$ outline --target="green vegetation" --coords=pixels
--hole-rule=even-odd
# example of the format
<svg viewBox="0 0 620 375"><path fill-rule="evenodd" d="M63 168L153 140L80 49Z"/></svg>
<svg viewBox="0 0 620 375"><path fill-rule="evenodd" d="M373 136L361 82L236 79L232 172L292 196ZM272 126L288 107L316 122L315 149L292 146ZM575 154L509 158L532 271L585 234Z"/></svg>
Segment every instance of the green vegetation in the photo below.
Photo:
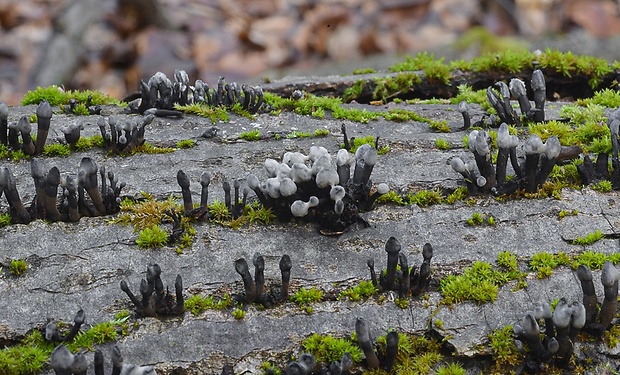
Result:
<svg viewBox="0 0 620 375"><path fill-rule="evenodd" d="M319 137L323 137L329 135L329 131L326 129L316 129L313 133L307 132L305 132L293 131L285 136L288 139L300 138Z"/></svg>
<svg viewBox="0 0 620 375"><path fill-rule="evenodd" d="M446 150L450 149L450 145L448 141L444 139L440 138L436 138L435 141L435 147L438 149L442 150Z"/></svg>
<svg viewBox="0 0 620 375"><path fill-rule="evenodd" d="M508 281L506 275L498 270L494 270L488 262L476 261L470 268L466 268L463 274L458 276L453 274L449 275L440 281L440 286L441 292L444 298L443 303L449 305L466 301L471 301L479 303L494 302L497 297L498 286L502 285Z"/></svg>
<svg viewBox="0 0 620 375"><path fill-rule="evenodd" d="M212 295L204 297L200 295L193 295L189 298L185 300L184 305L185 309L190 311L194 316L196 316L209 309L221 310L226 309L232 307L233 302L229 294L225 293L222 298L216 300L215 296Z"/></svg>
<svg viewBox="0 0 620 375"><path fill-rule="evenodd" d="M354 69L353 71L353 75L370 74L378 72L373 68L362 68L360 69Z"/></svg>
<svg viewBox="0 0 620 375"><path fill-rule="evenodd" d="M186 139L184 140L180 140L176 143L176 147L180 149L188 149L194 147L196 143L193 139Z"/></svg>
<svg viewBox="0 0 620 375"><path fill-rule="evenodd" d="M429 54L426 52L418 53L415 57L409 56L405 57L405 61L394 65L389 68L389 71L393 72L414 71L422 70L424 73L424 78L430 83L439 83L448 84L452 76L450 66L444 63L444 57L436 60L433 54Z"/></svg>
<svg viewBox="0 0 620 375"><path fill-rule="evenodd" d="M12 259L10 263L10 273L16 276L20 276L24 274L26 271L28 266L26 260L22 259Z"/></svg>
<svg viewBox="0 0 620 375"><path fill-rule="evenodd" d="M140 154L150 154L148 155L157 154L164 154L171 153L175 151L175 149L171 147L160 147L153 145L150 143L145 141L145 142L138 146L132 149L130 153L131 155Z"/></svg>
<svg viewBox="0 0 620 375"><path fill-rule="evenodd" d="M0 351L0 374L7 375L27 375L40 373L47 362L51 353L57 344L47 341L39 330L32 330L19 344L7 347ZM93 326L87 331L81 331L72 342L66 343L67 347L71 352L75 353L79 350L88 350L92 351L95 344L101 344L116 340L118 336L117 329L121 328L122 333L124 324L128 317L121 319L97 324Z"/></svg>
<svg viewBox="0 0 620 375"><path fill-rule="evenodd" d="M91 96L91 105L122 105L121 102L114 99L109 96L98 91L86 90L70 90L66 91L55 85L44 88L40 86L33 90L27 92L21 102L21 105L39 104L41 101L46 100L53 106L57 106L69 104L70 99L75 99L77 102L82 104L86 102L89 96Z"/></svg>
<svg viewBox="0 0 620 375"><path fill-rule="evenodd" d="M620 325L614 324L610 329L606 330L604 334L605 340L607 343L608 348L613 349L620 343Z"/></svg>
<svg viewBox="0 0 620 375"><path fill-rule="evenodd" d="M352 139L351 147L350 152L355 153L359 147L365 144L369 144L374 147L376 147L376 138L371 135L361 137L356 137ZM383 155L389 152L389 145L385 145L377 149L377 155ZM341 144L341 148L344 148L344 144Z"/></svg>
<svg viewBox="0 0 620 375"><path fill-rule="evenodd" d="M373 98L384 102L400 95L403 95L412 90L414 85L421 83L421 77L415 73L407 72L402 72L393 77L377 78L374 82L376 86L373 92Z"/></svg>
<svg viewBox="0 0 620 375"><path fill-rule="evenodd" d="M162 221L166 213L164 212L174 210L179 211L183 209L176 201L174 196L172 195L163 201L156 201L153 196L147 193L142 192L143 199L137 202L129 199L121 200L121 213L115 218L110 221L113 223L123 225L123 226L132 225L135 232L148 227L158 226ZM188 220L185 216L182 220Z"/></svg>
<svg viewBox="0 0 620 375"><path fill-rule="evenodd" d="M230 120L230 117L225 107L218 107L210 106L204 103L196 103L183 106L175 104L174 108L182 112L208 118L215 124L218 120L226 122Z"/></svg>
<svg viewBox="0 0 620 375"><path fill-rule="evenodd" d="M60 157L65 157L69 155L71 150L69 145L62 144L56 143L51 143L53 144L48 144L44 146L43 154L46 156L55 157L53 156Z"/></svg>
<svg viewBox="0 0 620 375"><path fill-rule="evenodd" d="M290 295L290 300L298 305L298 306L309 314L312 312L312 308L310 305L311 303L320 302L323 297L323 292L315 287L307 288L301 288L291 296Z"/></svg>
<svg viewBox="0 0 620 375"><path fill-rule="evenodd" d="M404 201L403 197L391 189L388 193L382 195L378 198L377 198L376 202L380 204L391 203L402 206L406 205L409 203Z"/></svg>
<svg viewBox="0 0 620 375"><path fill-rule="evenodd" d="M266 361L262 363L260 368L263 374L264 375L272 374L275 375L281 375L281 370L272 364L271 362Z"/></svg>
<svg viewBox="0 0 620 375"><path fill-rule="evenodd" d="M594 104L609 108L615 109L620 107L620 92L612 89L607 88L602 90L595 92L591 98L579 99L576 100L576 103L581 106L587 106L591 104Z"/></svg>
<svg viewBox="0 0 620 375"><path fill-rule="evenodd" d="M591 183L591 188L596 191L603 193L611 192L612 190L612 185L611 181L607 180L602 180L596 183L592 184Z"/></svg>
<svg viewBox="0 0 620 375"><path fill-rule="evenodd" d="M433 190L423 190L419 191L414 194L410 193L408 194L407 198L410 204L415 204L421 207L427 207L433 205L442 203L443 199L441 192L438 188Z"/></svg>
<svg viewBox="0 0 620 375"><path fill-rule="evenodd" d="M339 295L339 299L346 298L352 301L359 301L363 299L366 299L378 293L378 289L374 286L372 282L367 280L362 280L357 286L349 288L343 291Z"/></svg>
<svg viewBox="0 0 620 375"><path fill-rule="evenodd" d="M0 213L0 228L7 226L11 224L11 215L8 213Z"/></svg>
<svg viewBox="0 0 620 375"><path fill-rule="evenodd" d="M144 249L153 248L158 248L163 246L167 244L168 240L168 233L158 225L152 225L154 226L147 227L139 231L138 238L136 239L136 243L139 247Z"/></svg>
<svg viewBox="0 0 620 375"><path fill-rule="evenodd" d="M243 139L247 141L259 141L262 137L261 133L259 129L254 129L252 130L240 133L238 136L239 139Z"/></svg>
<svg viewBox="0 0 620 375"><path fill-rule="evenodd" d="M396 298L394 301L395 305L400 308L403 309L407 309L409 306L409 300L406 298Z"/></svg>
<svg viewBox="0 0 620 375"><path fill-rule="evenodd" d="M551 276L553 269L559 265L558 258L553 254L545 252L541 252L533 255L529 263L529 266L532 271L537 272L537 278L542 279Z"/></svg>
<svg viewBox="0 0 620 375"><path fill-rule="evenodd" d="M99 147L104 148L104 141L102 135L93 135L95 136L87 137L81 136L75 145L75 151L87 151L95 147Z"/></svg>
<svg viewBox="0 0 620 375"><path fill-rule="evenodd" d="M459 186L461 187L458 187L451 193L445 198L445 203L449 204L453 204L457 201L465 201L467 198L469 194L467 188L463 186Z"/></svg>
<svg viewBox="0 0 620 375"><path fill-rule="evenodd" d="M574 270L580 265L584 265L588 267L593 270L599 270L603 268L604 263L608 260L614 263L620 263L620 254L615 253L608 255L603 253L591 251L585 251L579 254L572 258L571 266Z"/></svg>
<svg viewBox="0 0 620 375"><path fill-rule="evenodd" d="M522 362L523 358L522 353L521 355L514 343L514 339L512 335L513 331L513 327L509 325L501 329L496 330L489 334L489 346L492 352L494 363L494 371L497 373L506 373L508 370L513 369Z"/></svg>
<svg viewBox="0 0 620 375"><path fill-rule="evenodd" d="M558 217L560 220L568 216L574 216L578 215L578 210L576 209L574 209L570 211L568 210L562 210L558 213Z"/></svg>
<svg viewBox="0 0 620 375"><path fill-rule="evenodd" d="M244 319L245 315L245 311L240 308L236 308L232 311L232 315L236 320L240 320Z"/></svg>
<svg viewBox="0 0 620 375"><path fill-rule="evenodd" d="M447 365L443 365L438 368L436 372L437 375L463 375L467 374L467 372L458 362L454 362Z"/></svg>
<svg viewBox="0 0 620 375"><path fill-rule="evenodd" d="M583 246L590 245L604 238L604 235L599 228L596 231L589 233L583 237L581 237L577 238L572 241L572 244L577 245L581 245Z"/></svg>
<svg viewBox="0 0 620 375"><path fill-rule="evenodd" d="M343 338L335 338L331 335L320 335L316 333L302 341L302 346L303 350L314 355L317 361L317 362L330 363L334 361L340 361L345 353L349 353L354 363L359 363L362 359L362 350L351 340Z"/></svg>
<svg viewBox="0 0 620 375"><path fill-rule="evenodd" d="M470 218L466 221L466 224L470 226L479 226L483 224L484 220L481 213L475 212L474 212Z"/></svg>

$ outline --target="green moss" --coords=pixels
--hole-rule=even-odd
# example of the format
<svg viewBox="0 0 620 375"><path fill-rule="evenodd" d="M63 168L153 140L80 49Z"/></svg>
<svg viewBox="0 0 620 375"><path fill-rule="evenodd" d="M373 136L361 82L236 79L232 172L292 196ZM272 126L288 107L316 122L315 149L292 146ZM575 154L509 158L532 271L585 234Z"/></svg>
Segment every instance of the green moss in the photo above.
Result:
<svg viewBox="0 0 620 375"><path fill-rule="evenodd" d="M122 310L115 314L115 320L124 320L128 319L131 315L131 313L129 310L125 309Z"/></svg>
<svg viewBox="0 0 620 375"><path fill-rule="evenodd" d="M161 223L166 211L174 210L178 211L182 210L181 205L177 204L173 195L163 201L157 201L149 194L142 192L143 200L137 202L127 199L121 201L121 213L110 222L117 224L124 225L132 225L135 232L148 227L158 226Z"/></svg>
<svg viewBox="0 0 620 375"><path fill-rule="evenodd" d="M218 222L223 222L228 221L231 217L228 208L224 202L218 200L214 200L208 207L210 213L213 219Z"/></svg>
<svg viewBox="0 0 620 375"><path fill-rule="evenodd" d="M485 110L490 108L486 94L486 89L476 90L476 91L470 86L466 84L462 84L457 86L458 94L454 97L449 100L453 104L457 104L463 101L470 103L481 105Z"/></svg>
<svg viewBox="0 0 620 375"><path fill-rule="evenodd" d="M612 185L611 181L607 180L602 180L598 182L591 184L591 188L596 191L603 193L611 192L612 190Z"/></svg>
<svg viewBox="0 0 620 375"><path fill-rule="evenodd" d="M508 251L498 252L497 258L497 262L498 266L503 268L509 271L518 271L518 262L517 258L515 254Z"/></svg>
<svg viewBox="0 0 620 375"><path fill-rule="evenodd" d="M132 149L130 153L131 155L140 154L164 154L171 153L175 151L175 149L170 147L160 147L153 145L148 142L145 142L140 145Z"/></svg>
<svg viewBox="0 0 620 375"><path fill-rule="evenodd" d="M403 309L405 309L409 308L409 300L406 298L396 298L394 301L395 305L400 308Z"/></svg>
<svg viewBox="0 0 620 375"><path fill-rule="evenodd" d="M556 136L559 140L561 144L565 146L574 144L575 140L575 131L569 123L555 120L537 123L530 123L528 127L530 134L537 134L544 142L551 136Z"/></svg>
<svg viewBox="0 0 620 375"><path fill-rule="evenodd" d="M140 230L136 243L139 247L144 249L153 248L158 248L163 246L167 244L168 238L168 233L158 225L154 225Z"/></svg>
<svg viewBox="0 0 620 375"><path fill-rule="evenodd" d="M603 77L612 72L612 68L606 60L591 56L581 55L575 55L571 52L562 52L558 50L548 49L538 57L538 62L543 69L552 70L567 77L571 77L574 75L583 75L590 78L588 82L591 88L595 89L600 84Z"/></svg>
<svg viewBox="0 0 620 375"><path fill-rule="evenodd" d="M424 73L424 77L431 83L437 83L448 84L452 76L450 66L444 63L444 58L435 59L434 54L429 54L426 52L418 53L415 57L409 56L405 57L405 61L394 65L389 68L389 71L393 72L414 71L422 70Z"/></svg>
<svg viewBox="0 0 620 375"><path fill-rule="evenodd" d="M437 375L463 375L467 374L467 371L463 368L461 364L457 362L454 362L447 365L443 365L438 368L436 372Z"/></svg>
<svg viewBox="0 0 620 375"><path fill-rule="evenodd" d="M236 320L240 320L244 319L245 315L245 311L240 308L236 308L232 311L232 315Z"/></svg>
<svg viewBox="0 0 620 375"><path fill-rule="evenodd" d="M10 154L11 159L15 162L26 159L29 159L29 156L26 155L23 151L24 150L18 150L16 151L12 151Z"/></svg>
<svg viewBox="0 0 620 375"><path fill-rule="evenodd" d="M222 298L216 300L215 296L212 295L204 297L200 295L193 295L189 298L184 301L184 305L185 309L190 311L194 316L196 316L209 309L221 310L226 309L232 307L233 302L229 294L225 293Z"/></svg>
<svg viewBox="0 0 620 375"><path fill-rule="evenodd" d="M48 144L44 146L43 154L50 157L65 157L69 155L71 150L70 149L69 145L67 145L56 143L51 143L53 144Z"/></svg>
<svg viewBox="0 0 620 375"><path fill-rule="evenodd" d="M316 137L323 137L329 135L329 130L325 129L317 129L313 132L313 136Z"/></svg>
<svg viewBox="0 0 620 375"><path fill-rule="evenodd" d="M35 330L31 334L27 336L23 343L0 350L0 374L7 375L25 375L36 374L41 372L51 353L53 346L44 340L40 332Z"/></svg>
<svg viewBox="0 0 620 375"><path fill-rule="evenodd" d="M514 368L521 363L523 359L523 355L519 352L514 343L514 339L512 335L513 331L513 327L509 325L505 327L494 331L489 334L489 346L492 352L493 359L495 363L494 366L494 370L499 373L503 373L503 372Z"/></svg>
<svg viewBox="0 0 620 375"><path fill-rule="evenodd" d="M526 50L504 50L478 56L471 61L472 70L476 72L490 72L488 71L507 73L519 73L525 70L533 68L532 61L535 59L534 54Z"/></svg>
<svg viewBox="0 0 620 375"><path fill-rule="evenodd" d="M281 370L268 361L266 361L261 363L261 367L260 368L262 372L263 375L273 374L274 375L281 375Z"/></svg>
<svg viewBox="0 0 620 375"><path fill-rule="evenodd" d="M392 203L394 204L403 206L408 204L403 198L403 197L391 189L388 193L382 195L378 198L377 198L376 202L381 204L386 203Z"/></svg>
<svg viewBox="0 0 620 375"><path fill-rule="evenodd" d="M357 286L349 288L343 291L339 295L338 299L346 298L352 301L359 301L363 299L367 299L378 292L378 289L374 286L372 282L367 280L362 280Z"/></svg>
<svg viewBox="0 0 620 375"><path fill-rule="evenodd" d="M262 135L259 129L254 129L252 130L240 133L238 136L239 139L243 139L247 141L257 141L261 140Z"/></svg>
<svg viewBox="0 0 620 375"><path fill-rule="evenodd" d="M410 193L408 194L407 199L410 204L415 204L421 207L427 207L432 205L439 204L443 202L443 198L440 190L438 188L433 190L423 190L419 191L414 194Z"/></svg>
<svg viewBox="0 0 620 375"><path fill-rule="evenodd" d="M104 147L104 143L102 135L95 135L90 137L85 137L81 136L78 140L74 147L76 151L87 151L95 147Z"/></svg>
<svg viewBox="0 0 620 375"><path fill-rule="evenodd" d="M10 273L16 276L20 276L23 275L26 271L28 266L26 260L22 259L12 259L10 263Z"/></svg>
<svg viewBox="0 0 620 375"><path fill-rule="evenodd" d="M211 123L216 123L218 120L226 122L230 120L230 117L225 107L218 107L210 106L204 103L196 103L183 106L175 104L174 108L182 112L208 118L213 122Z"/></svg>
<svg viewBox="0 0 620 375"><path fill-rule="evenodd" d="M474 212L470 218L466 221L466 224L470 226L479 226L483 224L484 220L483 215L477 212Z"/></svg>
<svg viewBox="0 0 620 375"><path fill-rule="evenodd" d="M577 245L581 245L583 246L590 245L604 238L604 234L602 233L600 229L595 230L597 231L591 232L582 237L577 238L572 241L572 244Z"/></svg>
<svg viewBox="0 0 620 375"><path fill-rule="evenodd" d="M443 133L450 133L451 131L450 127L448 125L446 120L441 120L439 121L430 121L429 124L430 129L436 132Z"/></svg>
<svg viewBox="0 0 620 375"><path fill-rule="evenodd" d="M584 265L588 267L592 270L598 270L602 269L603 265L607 260L611 260L606 254L598 252L590 251L584 251L584 252L575 256L572 261L571 266L574 270L580 265Z"/></svg>
<svg viewBox="0 0 620 375"><path fill-rule="evenodd" d="M612 325L611 329L606 330L604 335L608 348L613 349L620 343L620 325Z"/></svg>
<svg viewBox="0 0 620 375"><path fill-rule="evenodd" d="M74 99L79 103L85 103L90 95L91 97L91 105L122 105L119 101L114 99L109 96L98 91L87 90L65 91L55 85L44 88L40 86L33 90L27 92L21 102L21 105L39 104L41 101L46 100L53 106L65 105L69 103L70 99Z"/></svg>
<svg viewBox="0 0 620 375"><path fill-rule="evenodd" d="M354 69L353 71L353 75L369 74L376 73L377 73L376 69L372 68L361 68L359 69Z"/></svg>
<svg viewBox="0 0 620 375"><path fill-rule="evenodd" d="M7 226L11 224L11 215L8 213L0 213L0 228Z"/></svg>
<svg viewBox="0 0 620 375"><path fill-rule="evenodd" d="M591 104L594 104L609 108L615 109L620 107L620 92L617 90L607 88L602 90L595 92L591 98L577 99L576 103L581 106L587 106Z"/></svg>
<svg viewBox="0 0 620 375"><path fill-rule="evenodd" d="M187 139L183 140L179 140L176 144L176 147L182 149L187 149L192 148L195 146L196 142L192 139Z"/></svg>
<svg viewBox="0 0 620 375"><path fill-rule="evenodd" d="M250 223L271 224L276 218L275 214L270 209L266 208L259 204L255 204L247 206L246 214L248 215L248 219Z"/></svg>
<svg viewBox="0 0 620 375"><path fill-rule="evenodd" d="M574 216L578 215L578 210L576 209L572 209L574 210L562 210L558 213L558 217L560 220L568 216Z"/></svg>
<svg viewBox="0 0 620 375"><path fill-rule="evenodd" d="M291 301L297 304L300 308L304 308L313 303L322 301L323 296L323 292L315 287L309 288L302 288L300 289L290 297Z"/></svg>
<svg viewBox="0 0 620 375"><path fill-rule="evenodd" d="M343 101L348 102L355 99L359 98L362 94L366 83L364 80L357 80L354 84L346 89L345 90L343 94Z"/></svg>
<svg viewBox="0 0 620 375"><path fill-rule="evenodd" d="M442 138L436 138L435 141L435 147L440 150L446 150L450 149L450 145L448 141Z"/></svg>
<svg viewBox="0 0 620 375"><path fill-rule="evenodd" d="M558 261L554 255L546 252L541 252L533 255L529 263L529 266L532 271L537 272L537 278L542 279L551 276L553 269L559 266Z"/></svg>
<svg viewBox="0 0 620 375"><path fill-rule="evenodd" d="M453 274L449 275L440 281L440 288L444 299L442 303L449 305L466 301L472 301L478 303L485 303L495 301L497 297L498 287L511 280L508 273L495 270L488 262L476 261L470 268L466 268L463 274L458 276Z"/></svg>
<svg viewBox="0 0 620 375"><path fill-rule="evenodd" d="M378 99L385 101L397 96L405 94L412 90L414 85L421 83L421 79L416 73L405 72L407 73L400 73L393 77L379 78L375 79L376 88L373 92L373 98Z"/></svg>
<svg viewBox="0 0 620 375"><path fill-rule="evenodd" d="M343 338L336 338L331 335L320 335L316 333L302 341L302 346L303 350L314 355L317 361L328 364L334 361L340 361L345 353L349 353L354 363L360 363L363 357L361 350L353 341Z"/></svg>
<svg viewBox="0 0 620 375"><path fill-rule="evenodd" d="M469 194L467 188L463 186L459 186L461 187L458 187L451 193L445 198L445 203L450 204L454 204L457 200L463 201L467 198Z"/></svg>

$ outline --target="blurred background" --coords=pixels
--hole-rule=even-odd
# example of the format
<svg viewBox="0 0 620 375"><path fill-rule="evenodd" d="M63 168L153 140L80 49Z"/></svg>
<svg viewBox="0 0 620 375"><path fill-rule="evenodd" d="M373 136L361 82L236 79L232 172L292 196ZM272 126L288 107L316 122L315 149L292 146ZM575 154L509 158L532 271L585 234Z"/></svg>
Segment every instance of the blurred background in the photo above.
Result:
<svg viewBox="0 0 620 375"><path fill-rule="evenodd" d="M175 69L185 69L193 82L197 77L214 86L219 76L242 83L255 83L288 75L333 74L351 73L355 68L385 69L406 55L426 50L445 57L447 61L458 58L469 59L479 54L509 48L544 49L548 47L602 57L612 61L620 58L620 0L235 0L0 0L0 101L16 105L28 89L55 84L71 89L98 89L118 98L137 90L139 81L161 70L171 78Z"/></svg>

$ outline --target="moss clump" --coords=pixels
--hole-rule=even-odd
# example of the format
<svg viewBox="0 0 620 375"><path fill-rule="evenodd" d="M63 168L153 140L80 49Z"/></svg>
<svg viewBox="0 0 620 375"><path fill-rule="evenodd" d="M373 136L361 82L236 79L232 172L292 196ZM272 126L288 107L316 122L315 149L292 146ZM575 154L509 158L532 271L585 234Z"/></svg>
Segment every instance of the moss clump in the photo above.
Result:
<svg viewBox="0 0 620 375"><path fill-rule="evenodd" d="M10 263L10 273L16 276L20 276L24 274L26 271L28 266L26 260L20 259L12 259Z"/></svg>
<svg viewBox="0 0 620 375"><path fill-rule="evenodd" d="M354 69L353 71L353 75L369 74L376 73L377 73L376 69L372 68L361 68L359 69Z"/></svg>
<svg viewBox="0 0 620 375"><path fill-rule="evenodd" d="M612 190L612 185L611 181L607 180L602 180L598 182L591 185L591 188L596 191L603 193L611 192Z"/></svg>
<svg viewBox="0 0 620 375"><path fill-rule="evenodd" d="M54 144L49 144L44 146L43 154L50 157L64 157L69 156L71 150L69 145L65 145L57 143L52 143Z"/></svg>
<svg viewBox="0 0 620 375"><path fill-rule="evenodd" d="M311 313L312 309L308 309L311 303L320 302L323 297L323 292L315 287L309 288L302 288L289 297L291 301L297 304L300 308L305 309L306 312Z"/></svg>
<svg viewBox="0 0 620 375"><path fill-rule="evenodd" d="M608 259L614 263L618 263L618 255L614 256L615 259L603 253L591 251L585 251L581 254L574 256L571 265L572 269L577 269L579 265L584 265L588 267L593 270L601 270L604 264Z"/></svg>
<svg viewBox="0 0 620 375"><path fill-rule="evenodd" d="M578 215L578 210L576 209L572 209L574 210L562 210L558 213L558 217L560 220L568 216L574 216Z"/></svg>
<svg viewBox="0 0 620 375"><path fill-rule="evenodd" d="M588 82L592 89L597 88L601 82L603 77L612 72L612 68L605 59L602 59L591 56L581 55L575 55L571 52L560 52L562 51L547 48L544 53L538 56L538 62L543 69L553 70L567 77L571 77L574 75L583 75L590 78Z"/></svg>
<svg viewBox="0 0 620 375"><path fill-rule="evenodd" d="M450 66L444 63L444 58L435 59L434 54L429 54L426 52L418 53L415 57L409 56L405 57L405 61L394 65L389 68L389 71L393 72L414 71L422 70L424 73L424 77L431 83L437 83L448 84L452 76Z"/></svg>
<svg viewBox="0 0 620 375"><path fill-rule="evenodd" d="M209 309L221 310L226 309L231 307L233 303L231 298L229 294L225 293L222 298L216 300L215 296L211 295L211 296L202 297L201 295L194 295L184 301L185 310L189 310L194 316L196 316Z"/></svg>
<svg viewBox="0 0 620 375"><path fill-rule="evenodd" d="M326 129L317 129L313 132L305 132L293 131L286 136L287 139L304 138L317 137L321 137L329 135L329 131Z"/></svg>
<svg viewBox="0 0 620 375"><path fill-rule="evenodd" d="M21 105L39 104L41 101L46 100L53 106L69 104L70 99L74 99L79 103L86 103L90 95L91 99L91 105L121 105L121 102L109 96L98 91L86 90L72 90L66 91L55 85L43 88L39 86L35 89L27 92L21 102Z"/></svg>
<svg viewBox="0 0 620 375"><path fill-rule="evenodd" d="M477 212L474 212L470 218L466 221L466 224L470 226L479 226L483 224L484 220L483 215Z"/></svg>
<svg viewBox="0 0 620 375"><path fill-rule="evenodd" d="M8 213L0 213L0 228L7 226L11 224L11 215Z"/></svg>
<svg viewBox="0 0 620 375"><path fill-rule="evenodd" d="M266 361L261 363L261 367L260 368L263 374L264 375L281 375L281 370L268 361Z"/></svg>
<svg viewBox="0 0 620 375"><path fill-rule="evenodd" d="M445 365L440 366L437 370L436 373L438 375L463 375L467 374L467 371L463 368L461 364L457 362L452 362L452 363Z"/></svg>
<svg viewBox="0 0 620 375"><path fill-rule="evenodd" d="M316 333L302 341L302 346L303 350L314 355L317 361L317 362L330 363L334 361L340 361L345 353L349 353L354 363L359 363L362 359L362 354L361 350L353 341L343 338L336 338L331 335L320 335Z"/></svg>
<svg viewBox="0 0 620 375"><path fill-rule="evenodd" d="M421 79L417 74L409 72L404 73L400 73L393 77L379 78L375 79L375 89L373 92L373 98L384 101L384 102L390 99L407 93L412 90L414 85L421 83Z"/></svg>
<svg viewBox="0 0 620 375"><path fill-rule="evenodd" d="M529 266L532 271L537 272L537 278L542 279L551 276L552 272L554 268L558 267L559 263L556 257L552 254L545 252L541 252L533 255L529 263Z"/></svg>
<svg viewBox="0 0 620 375"><path fill-rule="evenodd" d="M376 138L370 135L362 137L355 137L350 145L350 152L355 153L359 147L365 144L369 144L375 147L377 146L376 142L378 142ZM389 145L378 147L377 152L378 155L383 155L389 152ZM341 148L344 148L344 144L341 144Z"/></svg>
<svg viewBox="0 0 620 375"><path fill-rule="evenodd" d="M210 106L206 104L202 103L195 103L182 106L178 104L175 104L174 108L182 112L208 118L213 122L211 123L216 123L218 120L226 122L230 120L230 117L225 107L218 107Z"/></svg>
<svg viewBox="0 0 620 375"><path fill-rule="evenodd" d="M582 237L577 238L572 241L572 244L577 245L581 245L583 246L590 245L604 238L604 235L599 228L595 231L590 233Z"/></svg>
<svg viewBox="0 0 620 375"><path fill-rule="evenodd" d="M184 140L180 140L176 143L176 147L180 149L188 149L193 148L196 144L196 142L194 140L190 139L186 139Z"/></svg>
<svg viewBox="0 0 620 375"><path fill-rule="evenodd" d="M471 62L471 70L478 72L489 72L487 71L510 73L519 73L527 69L532 69L532 62L535 58L534 54L526 50L505 50L481 55L475 58Z"/></svg>
<svg viewBox="0 0 620 375"><path fill-rule="evenodd" d="M340 293L338 299L346 298L352 301L359 301L363 299L366 299L378 293L378 289L374 286L372 282L367 280L362 280L358 285L354 287L348 288Z"/></svg>
<svg viewBox="0 0 620 375"><path fill-rule="evenodd" d="M490 263L480 261L476 261L470 268L466 268L462 275L449 275L440 282L440 288L444 299L442 303L449 305L465 301L471 301L479 303L485 303L495 301L497 297L498 287L510 281L510 276L508 273L495 270Z"/></svg>
<svg viewBox="0 0 620 375"><path fill-rule="evenodd" d="M162 221L165 215L166 211L174 210L178 211L182 210L181 205L177 204L173 195L163 201L157 201L148 193L142 192L143 199L137 202L129 199L122 200L120 205L121 209L121 214L110 222L122 225L132 225L135 232L148 227L158 226ZM188 218L183 218L183 220L188 220Z"/></svg>
<svg viewBox="0 0 620 375"><path fill-rule="evenodd" d="M608 348L613 349L620 343L620 325L612 325L611 329L606 330L604 335Z"/></svg>
<svg viewBox="0 0 620 375"><path fill-rule="evenodd" d="M236 308L232 311L232 315L236 320L240 320L244 319L245 315L245 311L240 308Z"/></svg>
<svg viewBox="0 0 620 375"><path fill-rule="evenodd" d="M343 101L348 102L357 98L362 95L366 82L363 80L357 80L354 84L346 89L345 90L343 94Z"/></svg>
<svg viewBox="0 0 620 375"><path fill-rule="evenodd" d="M76 151L87 151L95 147L99 147L104 148L104 143L102 135L95 135L90 137L85 137L81 136L78 140L74 147Z"/></svg>
<svg viewBox="0 0 620 375"><path fill-rule="evenodd" d="M489 334L489 346L492 352L493 358L495 363L494 368L495 372L502 373L506 370L513 369L522 362L523 358L522 353L521 355L514 343L514 339L512 335L513 329L512 325L509 325L501 329L496 330Z"/></svg>
<svg viewBox="0 0 620 375"><path fill-rule="evenodd" d="M616 108L620 107L620 92L612 89L607 88L602 90L595 92L591 98L579 99L575 102L579 105L583 106L587 106L593 104L599 105L604 107L616 109Z"/></svg>
<svg viewBox="0 0 620 375"><path fill-rule="evenodd" d="M440 138L436 138L435 141L435 147L440 150L446 150L450 149L450 145L448 141L444 139Z"/></svg>
<svg viewBox="0 0 620 375"><path fill-rule="evenodd" d="M140 230L136 243L139 247L144 249L157 248L161 247L167 244L168 240L168 233L158 225L153 225Z"/></svg>
<svg viewBox="0 0 620 375"><path fill-rule="evenodd" d="M433 190L423 190L419 191L414 194L410 193L408 194L407 199L410 204L415 204L421 207L427 207L433 205L442 203L443 197L439 189L435 189Z"/></svg>
<svg viewBox="0 0 620 375"><path fill-rule="evenodd" d="M465 201L469 194L467 188L463 186L461 186L457 188L444 199L445 203L449 204L453 204L457 201L459 200L461 201Z"/></svg>
<svg viewBox="0 0 620 375"><path fill-rule="evenodd" d="M131 155L140 154L150 154L148 155L157 154L164 154L171 153L175 151L175 149L170 147L159 147L152 144L148 142L145 142L140 145L132 149L130 153Z"/></svg>
<svg viewBox="0 0 620 375"><path fill-rule="evenodd" d="M257 141L261 140L262 136L260 130L256 129L240 133L238 136L239 139L243 139L247 141Z"/></svg>
<svg viewBox="0 0 620 375"><path fill-rule="evenodd" d="M403 198L403 197L391 189L388 193L382 195L378 198L377 198L376 202L380 204L387 203L392 203L394 204L403 206L408 204Z"/></svg>

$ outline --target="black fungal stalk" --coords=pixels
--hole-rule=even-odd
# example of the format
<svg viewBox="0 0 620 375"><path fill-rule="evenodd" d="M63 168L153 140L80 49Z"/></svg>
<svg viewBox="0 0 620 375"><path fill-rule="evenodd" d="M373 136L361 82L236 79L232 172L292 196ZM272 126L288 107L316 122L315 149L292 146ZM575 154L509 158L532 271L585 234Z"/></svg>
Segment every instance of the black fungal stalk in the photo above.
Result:
<svg viewBox="0 0 620 375"><path fill-rule="evenodd" d="M224 106L229 108L235 105L239 106L250 113L258 113L263 106L263 91L261 87L244 85L240 87L236 82L226 83L224 77L220 77L216 88L212 89L204 81L196 80L194 86L190 85L188 74L183 70L175 70L173 83L163 72L158 72L150 78L147 82L141 81L139 87L140 92L138 101L130 103L129 107L141 114L150 114L160 117L180 117L182 113L174 109L175 105L202 104L213 106Z"/></svg>
<svg viewBox="0 0 620 375"><path fill-rule="evenodd" d="M142 300L139 300L131 291L126 281L122 280L120 284L121 290L125 292L136 308L136 316L140 318L145 317L170 316L181 315L184 313L184 305L182 279L178 274L175 280L175 293L174 298L167 288L165 291L161 277L161 267L157 264L150 264L147 268L147 278L141 280L140 289Z"/></svg>
<svg viewBox="0 0 620 375"><path fill-rule="evenodd" d="M47 139L48 134L51 122L52 114L52 108L49 102L44 99L38 106L36 111L38 128L37 133L37 137L35 147L35 154L40 155L43 151L45 143Z"/></svg>

